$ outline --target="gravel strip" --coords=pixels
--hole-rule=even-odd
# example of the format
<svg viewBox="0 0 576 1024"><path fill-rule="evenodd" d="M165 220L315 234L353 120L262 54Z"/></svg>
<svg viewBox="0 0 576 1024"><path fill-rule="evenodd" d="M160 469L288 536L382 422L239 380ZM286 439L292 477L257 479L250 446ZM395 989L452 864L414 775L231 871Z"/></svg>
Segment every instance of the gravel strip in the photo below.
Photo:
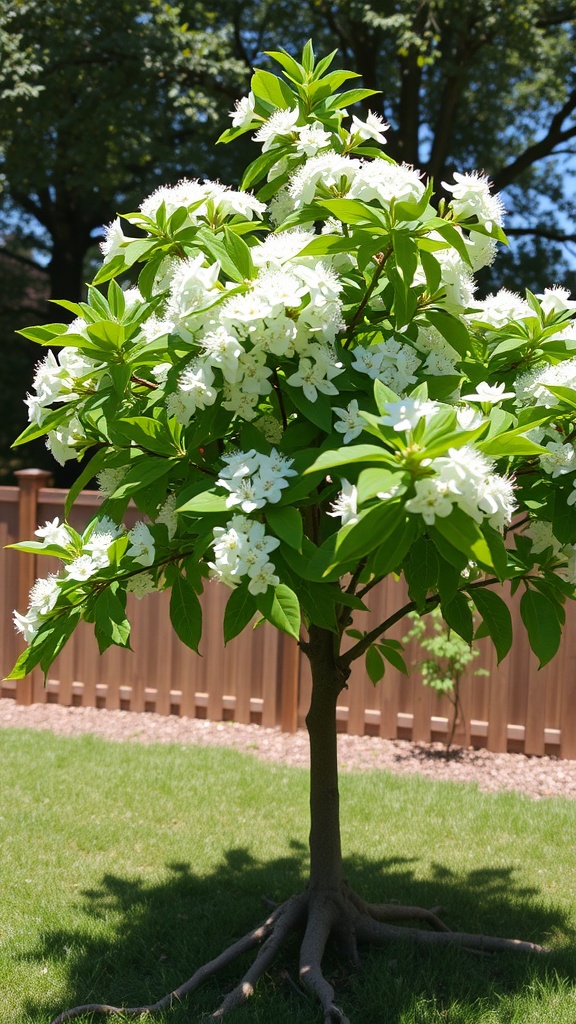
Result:
<svg viewBox="0 0 576 1024"><path fill-rule="evenodd" d="M13 699L1 698L0 703L0 728L17 727L51 731L57 735L73 736L92 734L117 742L169 743L223 746L242 750L262 759L294 766L308 767L307 733L285 734L278 730L230 722L220 723L204 720L147 713L103 710L86 707L66 707L54 704L17 705ZM448 759L444 755L442 745L341 734L339 738L340 766L347 771L387 770L396 774L417 773L438 779L459 782L475 782L482 791L517 790L534 799L561 796L576 800L576 762L550 757L528 757L518 754L498 754L471 748L454 748Z"/></svg>

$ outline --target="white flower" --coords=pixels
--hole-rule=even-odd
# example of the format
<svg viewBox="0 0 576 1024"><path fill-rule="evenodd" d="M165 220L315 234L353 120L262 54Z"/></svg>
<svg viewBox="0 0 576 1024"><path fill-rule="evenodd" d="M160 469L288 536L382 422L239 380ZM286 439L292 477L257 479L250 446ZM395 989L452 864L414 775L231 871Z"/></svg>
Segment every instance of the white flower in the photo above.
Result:
<svg viewBox="0 0 576 1024"><path fill-rule="evenodd" d="M532 520L526 532L527 536L531 538L532 542L532 549L533 553L539 553L551 547L554 555L558 555L562 549L562 545L554 535L551 522L540 520Z"/></svg>
<svg viewBox="0 0 576 1024"><path fill-rule="evenodd" d="M455 171L454 176L455 184L442 182L443 187L452 194L451 206L456 217L463 219L474 217L490 231L494 225L501 226L503 222L504 212L504 206L499 194L494 195L490 194L490 183L487 177L476 172L462 174Z"/></svg>
<svg viewBox="0 0 576 1024"><path fill-rule="evenodd" d="M331 517L341 517L341 523L342 527L356 523L359 519L357 511L357 487L353 485L347 480L342 478L342 490L335 500L331 505L332 511L327 513Z"/></svg>
<svg viewBox="0 0 576 1024"><path fill-rule="evenodd" d="M51 575L46 578L41 578L36 580L30 591L28 614L38 617L48 615L50 611L54 608L57 602L59 592L58 577L54 575Z"/></svg>
<svg viewBox="0 0 576 1024"><path fill-rule="evenodd" d="M407 398L397 402L385 402L386 411L381 418L382 425L392 426L394 431L412 431L423 417L428 418L438 411L439 405L434 401Z"/></svg>
<svg viewBox="0 0 576 1024"><path fill-rule="evenodd" d="M25 642L30 643L38 631L38 628L41 623L41 618L36 612L28 612L25 616L17 611L14 611L13 616L14 627L18 632L22 634Z"/></svg>
<svg viewBox="0 0 576 1024"><path fill-rule="evenodd" d="M157 587L156 583L152 575L148 572L141 572L129 579L126 585L126 593L132 593L139 600L148 594L156 591Z"/></svg>
<svg viewBox="0 0 576 1024"><path fill-rule="evenodd" d="M471 319L485 322L495 327L503 326L512 320L520 320L525 317L533 315L533 311L527 302L517 294L503 288L496 293L489 295L483 302L474 302L474 311L471 315Z"/></svg>
<svg viewBox="0 0 576 1024"><path fill-rule="evenodd" d="M424 372L430 376L455 375L458 373L453 361L444 354L439 352L430 352L424 365Z"/></svg>
<svg viewBox="0 0 576 1024"><path fill-rule="evenodd" d="M279 577L273 573L275 568L272 562L265 562L250 579L248 586L249 592L254 595L265 593L269 586L277 586L280 582Z"/></svg>
<svg viewBox="0 0 576 1024"><path fill-rule="evenodd" d="M107 263L116 256L122 254L123 248L131 239L124 235L119 218L115 218L109 225L105 227L105 237L100 243L100 248L104 258L103 262Z"/></svg>
<svg viewBox="0 0 576 1024"><path fill-rule="evenodd" d="M455 409L458 425L462 431L472 430L481 425L484 421L484 417L480 411L471 406L465 405L458 405Z"/></svg>
<svg viewBox="0 0 576 1024"><path fill-rule="evenodd" d="M71 537L67 525L63 523L61 525L58 516L54 520L46 522L44 526L36 529L35 536L41 538L45 545L57 545L61 547L65 547L70 543Z"/></svg>
<svg viewBox="0 0 576 1024"><path fill-rule="evenodd" d="M287 478L296 475L296 471L291 468L293 460L283 456L274 448L269 456L252 450L247 453L235 453L223 458L229 464L220 474L216 483L230 492L226 501L227 507L240 506L244 512L249 513L269 503L276 503L281 500L282 490L288 486Z"/></svg>
<svg viewBox="0 0 576 1024"><path fill-rule="evenodd" d="M391 127L378 115L369 110L365 121L362 121L353 114L350 134L358 137L363 140L373 139L382 145L386 142L384 133Z"/></svg>
<svg viewBox="0 0 576 1024"><path fill-rule="evenodd" d="M421 514L425 522L429 525L433 525L436 517L443 518L451 514L453 505L449 495L449 486L436 478L425 478L415 482L416 495L405 503L406 510L412 513Z"/></svg>
<svg viewBox="0 0 576 1024"><path fill-rule="evenodd" d="M89 579L98 572L101 567L99 560L93 558L91 555L86 554L78 557L66 566L64 571L68 578L79 582L83 582Z"/></svg>
<svg viewBox="0 0 576 1024"><path fill-rule="evenodd" d="M349 198L357 198L366 202L375 201L385 208L389 208L392 201L418 201L426 190L421 178L421 172L406 164L400 165L381 160L373 161L363 161L354 175L348 194Z"/></svg>
<svg viewBox="0 0 576 1024"><path fill-rule="evenodd" d="M559 400L547 389L547 385L562 386L576 389L576 357L553 365L544 364L519 376L514 383L518 405L535 405L550 408L556 405Z"/></svg>
<svg viewBox="0 0 576 1024"><path fill-rule="evenodd" d="M81 423L77 418L73 416L68 423L48 432L46 445L51 452L53 456L60 465L64 465L67 460L79 458L79 454L76 444L84 439Z"/></svg>
<svg viewBox="0 0 576 1024"><path fill-rule="evenodd" d="M306 356L300 357L298 371L290 376L287 380L288 384L295 387L301 387L306 398L313 403L317 400L318 392L329 395L339 394L337 388L332 384L331 379L341 373L343 369L342 365L330 363L328 353L322 350L319 345L310 345L308 350L311 357Z"/></svg>
<svg viewBox="0 0 576 1024"><path fill-rule="evenodd" d="M496 405L506 399L515 397L515 392L506 392L504 383L494 385L490 385L486 382L482 382L477 385L475 393L462 395L462 400L466 402L478 402L489 405Z"/></svg>
<svg viewBox="0 0 576 1024"><path fill-rule="evenodd" d="M576 452L573 446L568 443L550 441L545 445L548 455L541 455L539 460L541 465L545 472L550 474L554 478L572 472L576 470Z"/></svg>
<svg viewBox="0 0 576 1024"><path fill-rule="evenodd" d="M474 273L486 266L490 266L494 261L498 247L498 242L492 237L479 233L478 231L470 230L467 240L465 238L466 246Z"/></svg>
<svg viewBox="0 0 576 1024"><path fill-rule="evenodd" d="M255 97L251 91L247 96L235 101L235 109L229 113L232 123L232 128L245 127L251 125L254 119L255 103Z"/></svg>
<svg viewBox="0 0 576 1024"><path fill-rule="evenodd" d="M379 375L382 364L382 355L378 346L369 346L371 347L357 346L351 354L355 357L351 367L362 373L366 374L372 379L376 379Z"/></svg>
<svg viewBox="0 0 576 1024"><path fill-rule="evenodd" d="M274 573L275 568L268 555L280 545L278 538L266 536L264 524L255 522L242 515L235 515L225 528L219 527L214 528L212 545L215 559L214 563L208 563L215 577L230 587L236 587L244 576L249 578L248 590L253 594L264 593L270 585L275 586L279 583L279 579Z"/></svg>
<svg viewBox="0 0 576 1024"><path fill-rule="evenodd" d="M278 109L264 122L253 137L253 141L263 143L262 150L264 153L271 148L279 137L285 137L294 133L296 124L299 117L299 108L292 109Z"/></svg>
<svg viewBox="0 0 576 1024"><path fill-rule="evenodd" d="M198 341L206 357L206 364L218 366L221 370L225 379L231 383L236 383L238 372L238 360L244 351L235 332L227 329L222 325L213 330L208 332Z"/></svg>
<svg viewBox="0 0 576 1024"><path fill-rule="evenodd" d="M296 128L298 135L298 140L296 144L297 151L303 153L307 156L314 156L320 150L328 146L331 139L330 133L326 132L321 123L316 121L311 125L307 124L303 126Z"/></svg>
<svg viewBox="0 0 576 1024"><path fill-rule="evenodd" d="M109 498L116 490L120 485L126 473L126 467L101 470L96 477L100 492L104 497Z"/></svg>
<svg viewBox="0 0 576 1024"><path fill-rule="evenodd" d="M545 288L544 293L536 296L540 301L541 306L543 313L547 316L551 314L558 314L570 310L576 310L576 301L570 299L570 292L566 289L559 286L555 286L552 288Z"/></svg>
<svg viewBox="0 0 576 1024"><path fill-rule="evenodd" d="M480 485L478 504L479 509L487 513L490 525L497 529L501 530L510 523L516 507L512 482L508 479L493 473Z"/></svg>
<svg viewBox="0 0 576 1024"><path fill-rule="evenodd" d="M288 187L288 193L292 198L297 208L311 202L315 195L317 184L321 183L326 188L337 186L343 181L345 185L352 182L361 165L360 161L339 155L331 151L308 159L291 177Z"/></svg>
<svg viewBox="0 0 576 1024"><path fill-rule="evenodd" d="M177 495L172 492L167 497L156 515L156 522L163 524L167 527L169 539L173 539L177 529L178 523L176 509L177 499Z"/></svg>
<svg viewBox="0 0 576 1024"><path fill-rule="evenodd" d="M132 557L135 561L144 566L149 566L153 564L155 557L155 545L154 538L146 524L142 521L138 521L129 532L128 536L131 544L126 553L128 557Z"/></svg>
<svg viewBox="0 0 576 1024"><path fill-rule="evenodd" d="M359 413L359 408L358 401L355 399L350 402L346 408L334 407L333 411L341 418L334 422L334 429L338 432L343 434L343 443L347 444L358 436L364 429L366 422Z"/></svg>

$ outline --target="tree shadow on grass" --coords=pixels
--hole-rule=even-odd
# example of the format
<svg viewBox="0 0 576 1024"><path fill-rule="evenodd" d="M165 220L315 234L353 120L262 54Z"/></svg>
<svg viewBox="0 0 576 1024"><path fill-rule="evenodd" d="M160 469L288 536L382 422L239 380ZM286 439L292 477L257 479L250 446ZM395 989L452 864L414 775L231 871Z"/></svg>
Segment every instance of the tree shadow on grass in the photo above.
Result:
<svg viewBox="0 0 576 1024"><path fill-rule="evenodd" d="M245 849L229 849L219 867L207 876L196 876L187 863L167 863L165 877L158 881L106 874L99 888L79 894L78 929L48 931L26 959L58 962L67 978L67 988L62 1001L26 1006L30 1019L43 1024L67 1007L92 1001L131 1006L154 1001L187 979L196 969L266 917L271 905L302 889L306 878L307 849L295 840L292 857L259 862ZM455 949L417 947L407 941L392 944L384 950L370 951L358 969L342 965L331 950L326 957L326 974L337 988L339 1000L355 1024L394 1024L401 1021L480 1021L481 1016L450 1014L445 1007L480 1005L489 993L496 1007L500 998L554 975L576 981L576 964L573 954L575 936L563 911L545 906L537 890L517 885L514 868L485 866L463 874L439 863L427 877L419 877L417 857L372 861L358 857L346 860L347 878L355 890L371 900L443 908L445 921L452 929L515 937L544 944L553 941L560 949L546 958L507 953L486 956ZM234 1021L316 1024L321 1014L317 1005L297 989L298 939L294 936L280 954L276 965L264 979L253 1004L235 1013ZM161 1019L178 1024L201 1021L217 1007L224 994L237 983L251 961L249 953ZM410 1014L419 1000L431 1000L439 1015Z"/></svg>

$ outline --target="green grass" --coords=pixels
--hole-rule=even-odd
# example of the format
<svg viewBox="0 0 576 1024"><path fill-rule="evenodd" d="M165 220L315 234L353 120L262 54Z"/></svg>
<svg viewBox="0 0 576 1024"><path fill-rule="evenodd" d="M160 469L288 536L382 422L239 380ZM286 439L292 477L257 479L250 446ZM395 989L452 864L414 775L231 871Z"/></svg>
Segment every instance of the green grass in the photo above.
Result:
<svg viewBox="0 0 576 1024"><path fill-rule="evenodd" d="M0 731L0 1024L46 1024L66 1006L91 1000L135 1004L154 1000L189 976L197 966L266 915L262 897L279 901L301 886L306 876L307 777L304 771L268 765L229 750L111 744L92 737L61 739L46 733ZM453 928L523 938L553 946L553 954L544 958L517 955L478 956L464 952L418 949L405 942L366 952L360 970L350 973L328 954L325 972L338 987L338 1001L357 1024L576 1024L576 802L558 799L535 802L516 794L479 794L474 787L375 773L342 777L343 838L349 881L369 899L443 907L446 922ZM252 1002L230 1018L239 1024L319 1024L319 1008L288 984L281 967L297 977L295 940L286 949L283 961L263 979ZM216 1007L223 991L239 978L240 963L171 1013L155 1018L165 1024L191 1024Z"/></svg>

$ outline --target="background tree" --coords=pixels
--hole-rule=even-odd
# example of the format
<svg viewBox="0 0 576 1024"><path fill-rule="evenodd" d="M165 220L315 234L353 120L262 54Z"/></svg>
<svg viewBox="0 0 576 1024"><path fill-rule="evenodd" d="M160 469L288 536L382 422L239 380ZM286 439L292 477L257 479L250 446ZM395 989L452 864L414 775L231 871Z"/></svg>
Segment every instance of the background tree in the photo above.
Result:
<svg viewBox="0 0 576 1024"><path fill-rule="evenodd" d="M52 295L78 300L83 294L85 254L94 243L94 233L113 218L120 203L132 205L162 182L216 171L205 142L214 135L215 100L220 93L237 94L240 68L229 56L228 29L211 29L210 9L194 4L194 23L185 25L179 7L153 0L70 0L38 4L35 0L1 0L1 42L3 59L0 80L0 174L4 183L7 223L21 214L34 223L49 246L48 270Z"/></svg>
<svg viewBox="0 0 576 1024"><path fill-rule="evenodd" d="M576 594L576 356L575 304L564 289L475 299L473 273L491 261L502 235L502 205L480 173L459 174L443 185L450 200L437 211L420 172L386 154L383 118L348 114L371 91L354 87L354 73L330 70L335 53L316 63L309 42L299 63L284 50L270 55L283 69L283 77L257 70L250 94L237 103L224 143L250 134L262 147L236 191L216 182L187 181L158 190L106 231L105 258L84 303L61 302L74 321L24 329L25 338L57 347L37 368L24 441L44 436L60 464L92 456L68 494L65 511L95 473L105 501L82 535L56 518L15 548L60 558L60 571L34 583L27 612L15 612L15 625L29 644L10 675L19 679L38 664L46 672L81 618L93 623L100 649L131 643L126 597L169 588L171 622L182 641L197 651L203 634L200 595L208 577L231 589L224 617L224 642L232 640L258 616L294 638L310 662L313 695L306 721L310 742L310 878L305 890L280 904L263 923L157 1003L123 1010L132 1016L171 1005L240 954L263 943L239 985L224 997L216 1018L244 1002L290 932L301 929L300 979L320 1000L325 1024L348 1022L321 970L325 947L332 936L348 958L358 959L357 942L381 944L404 935L395 922L411 919L431 925L408 932L418 943L536 951L534 943L453 932L428 908L372 905L351 890L345 879L340 836L336 707L354 661L362 657L374 682L403 656L387 631L413 609L424 615L438 606L446 623L469 645L477 634L491 636L501 660L512 644L512 619L500 589L521 590L520 610L533 650L544 665L559 648L566 601ZM409 601L366 632L353 627L353 612L366 610L371 591L390 573L406 578ZM90 1005L63 1012L55 1024L89 1011L114 1012L111 1006ZM127 530L122 521L131 498L144 517ZM120 288L116 278L137 275L137 286ZM124 232L125 223L139 229L140 238Z"/></svg>
<svg viewBox="0 0 576 1024"><path fill-rule="evenodd" d="M218 5L158 0L0 0L0 246L11 251L15 231L29 235L28 255L48 269L51 296L79 300L103 229L119 209L133 207L158 184L188 175L238 180L246 148L214 155L213 142L226 123L225 107L246 88L252 66L278 37L295 54L311 35L325 51L338 48L337 60L361 74L367 86L381 91L368 102L390 122L390 153L434 176L438 197L442 196L441 182L455 169L482 168L502 191L510 213L508 232L512 245L498 264L497 278L489 266L478 276L479 287L486 293L504 285L516 291L519 281L537 292L552 280L573 287L574 212L575 0L560 4L539 0L503 4L492 0L454 0L309 3L228 0ZM33 370L23 349L17 393L28 387ZM2 404L18 408L5 383ZM11 431L18 434L25 421L14 420ZM4 465L14 462L5 450Z"/></svg>

